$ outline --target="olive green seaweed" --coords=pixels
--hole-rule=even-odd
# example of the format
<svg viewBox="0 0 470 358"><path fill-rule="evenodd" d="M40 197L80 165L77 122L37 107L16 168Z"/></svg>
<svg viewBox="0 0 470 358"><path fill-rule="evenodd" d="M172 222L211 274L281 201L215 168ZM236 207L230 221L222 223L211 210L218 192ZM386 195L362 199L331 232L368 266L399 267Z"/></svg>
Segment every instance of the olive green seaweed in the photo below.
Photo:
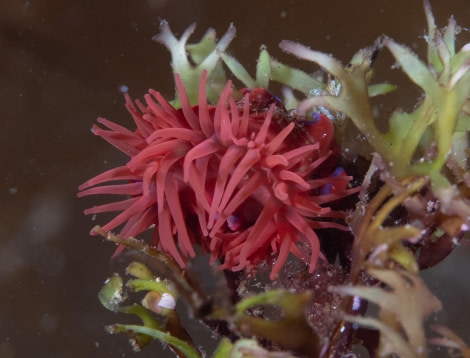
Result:
<svg viewBox="0 0 470 358"><path fill-rule="evenodd" d="M421 60L407 47L386 36L379 38L375 45L357 52L346 68L337 60L326 54L312 50L305 46L291 41L282 41L280 45L281 49L298 57L316 63L342 84L338 96L327 94L306 98L298 107L298 112L303 113L314 107L322 106L344 113L357 127L383 159L392 175L399 180L415 175L428 175L435 188L450 186L449 180L441 173L451 149L453 136L459 128L468 128L468 122L462 122L469 117L462 114L469 105L470 87L470 47L465 45L457 54L455 50L455 38L459 30L452 16L443 34L436 27L429 2L425 1L425 11L427 16L429 31L427 38L428 48L428 58L427 63ZM410 114L396 109L389 120L389 130L383 134L376 126L369 99L368 74L375 53L382 48L388 49L395 59L398 66L423 92L423 100ZM424 155L431 146L436 146L437 152L434 157L429 158ZM431 141L425 141L430 135Z"/></svg>

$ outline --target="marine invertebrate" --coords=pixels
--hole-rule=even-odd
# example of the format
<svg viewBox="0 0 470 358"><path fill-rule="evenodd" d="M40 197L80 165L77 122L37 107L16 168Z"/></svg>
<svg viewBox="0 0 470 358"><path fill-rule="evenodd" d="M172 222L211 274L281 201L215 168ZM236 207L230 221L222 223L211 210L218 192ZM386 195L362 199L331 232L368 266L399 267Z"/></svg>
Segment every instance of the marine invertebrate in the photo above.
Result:
<svg viewBox="0 0 470 358"><path fill-rule="evenodd" d="M124 285L117 274L100 290L100 299L106 308L138 315L143 326L117 324L107 328L111 332L125 332L142 346L153 338L171 346L176 355L196 358L205 355L178 318L178 313L161 301L166 297L183 301L194 318L224 338L213 358L254 354L279 356L338 357L353 355L353 345L358 343L373 356L427 357L427 344L424 319L442 307L438 299L427 289L419 274L422 268L437 265L468 233L469 208L468 153L468 45L455 54L456 22L452 19L443 31L436 29L428 1L423 1L429 24L427 64L405 47L382 35L371 47L360 50L346 67L333 57L288 40L281 43L282 50L321 65L321 71L313 76L273 60L263 46L258 60L254 79L235 58L223 52L231 37L226 34L217 46L214 37L195 45L186 45L192 26L177 40L164 22L159 40L171 50L177 87L176 100L169 102L152 90L143 103L125 99L138 128L135 133L100 118L106 129L95 126L93 131L132 157L127 164L84 183L80 196L96 194L125 194L132 198L87 210L88 214L114 210L121 212L103 228L94 230L108 240L135 250L125 257L135 260L125 271L136 277ZM373 113L370 98L397 88L389 84L371 84L372 66L381 51L389 49L404 73L425 92L411 112L400 110ZM226 269L241 272L236 274L215 272L209 279L217 285L214 293L201 287L195 269L179 269L195 254L194 245L199 245ZM338 167L337 157L356 181L364 178L359 198L347 221L342 223L343 211L353 201L337 201L352 192L345 169ZM439 327L433 343L466 352L466 345L448 329ZM126 291L148 291L142 303L116 302L115 297L126 297ZM246 269L262 260L271 271L271 281ZM224 66L246 87L238 91L225 79ZM283 84L284 102L269 91L271 80ZM149 229L153 229L152 247L133 237ZM309 272L294 260L285 260L291 253L309 264ZM350 234L329 230L318 238L322 228L344 229L347 224ZM108 232L124 224L120 236ZM378 313L365 308L370 302L377 305ZM378 120L388 121L388 128L380 128ZM447 114L451 125L442 131ZM319 261L312 276L317 259L324 255L328 261ZM100 186L121 179L125 183ZM167 251L177 262L160 252Z"/></svg>
<svg viewBox="0 0 470 358"><path fill-rule="evenodd" d="M350 194L356 190L346 188L350 177L335 175L315 178L315 173L332 153L332 129L328 130L321 141L314 139L323 137L323 132L314 136L305 129L310 123L290 119L282 104L273 97L269 106L265 108L251 96L249 90L241 100L235 100L230 81L221 94L218 103L214 106L208 104L205 91L207 71L203 71L200 83L198 106L192 107L180 77L175 75L181 109L175 109L158 92L152 91L145 97L145 105L137 100L136 105L126 96L126 107L132 115L138 129L133 132L102 118L97 121L108 129L93 126L93 132L131 157L127 164L101 174L81 185L79 196L98 194L117 194L131 196L125 200L101 205L86 210L86 215L119 210L118 215L103 227L106 232L126 223L119 234L124 237L136 236L154 225L152 244L168 253L183 267L187 259L196 255L193 246L196 242L212 254L212 261L221 258L223 269L241 270L275 254L277 259L272 269L271 278L276 276L290 253L307 262L312 272L321 253L316 228L345 228L334 220L344 215L324 205ZM127 183L97 186L106 182L121 180ZM335 190L320 190L331 183L337 183ZM312 127L318 123L319 115L315 114Z"/></svg>

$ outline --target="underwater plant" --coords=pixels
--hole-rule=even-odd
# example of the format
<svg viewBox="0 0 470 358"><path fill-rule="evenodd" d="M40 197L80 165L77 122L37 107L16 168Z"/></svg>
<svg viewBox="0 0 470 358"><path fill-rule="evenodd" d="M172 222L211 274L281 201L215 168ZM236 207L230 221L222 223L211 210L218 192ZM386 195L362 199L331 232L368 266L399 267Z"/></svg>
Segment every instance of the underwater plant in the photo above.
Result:
<svg viewBox="0 0 470 358"><path fill-rule="evenodd" d="M126 106L137 127L132 131L100 117L92 131L130 157L126 164L103 173L81 184L79 195L123 195L126 199L89 208L84 213L119 212L110 222L91 231L119 245L116 254L131 262L126 271L133 277L125 283L118 273L110 278L98 295L106 309L139 316L143 325L118 324L107 327L111 333L126 332L137 350L154 340L162 341L180 357L200 357L206 355L182 323L176 302L183 302L195 319L222 338L212 357L354 357L356 346L363 346L371 357L428 357L428 342L451 349L466 357L470 348L448 328L439 325L433 328L441 336L429 340L425 333L425 319L443 307L421 278L420 270L436 265L466 238L470 223L468 140L470 104L470 46L456 51L455 38L460 30L453 17L442 31L436 26L429 2L423 1L428 25L428 59L423 62L408 48L383 35L372 46L358 51L346 66L330 56L285 39L279 46L286 52L319 65L325 76L313 76L272 59L265 47L261 49L254 77L226 50L236 33L232 25L218 43L212 29L196 44L188 44L194 24L177 40L165 21L155 39L170 49L177 92L175 100L167 101L159 92L151 90L143 102L125 97ZM423 92L412 111L395 110L381 128L376 122L370 99L399 89L388 83L373 83L373 65L387 49L394 57L399 67ZM217 288L211 293L202 288L191 260L199 253L210 253L211 274ZM277 82L284 86L283 101L273 93L269 82ZM129 291L145 293L140 303L127 304ZM150 230L152 238L148 244L138 238ZM376 310L367 310L367 305L375 305Z"/></svg>

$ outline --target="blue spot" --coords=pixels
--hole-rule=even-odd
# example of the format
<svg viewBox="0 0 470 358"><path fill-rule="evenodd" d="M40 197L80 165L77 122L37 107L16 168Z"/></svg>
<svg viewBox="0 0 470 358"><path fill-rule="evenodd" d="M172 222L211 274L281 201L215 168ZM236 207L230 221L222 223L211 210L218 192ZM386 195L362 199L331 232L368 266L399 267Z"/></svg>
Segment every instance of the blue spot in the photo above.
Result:
<svg viewBox="0 0 470 358"><path fill-rule="evenodd" d="M123 94L127 93L128 91L128 86L123 84L124 85L120 85L119 87L119 91Z"/></svg>
<svg viewBox="0 0 470 358"><path fill-rule="evenodd" d="M281 102L282 103L281 99L277 96L273 94L272 95L277 102Z"/></svg>
<svg viewBox="0 0 470 358"><path fill-rule="evenodd" d="M325 195L333 193L335 188L333 185L334 184L327 184L321 188L321 192L320 190L321 195ZM338 166L332 173L332 174L329 176L334 178L336 177L340 177L341 175L345 175L346 173L343 167Z"/></svg>
<svg viewBox="0 0 470 358"><path fill-rule="evenodd" d="M237 215L233 214L234 215L230 215L227 219L227 224L230 230L235 231L236 231L240 228L242 223L240 218Z"/></svg>
<svg viewBox="0 0 470 358"><path fill-rule="evenodd" d="M332 172L331 177L338 177L343 174L345 174L345 171L343 167L339 166Z"/></svg>
<svg viewBox="0 0 470 358"><path fill-rule="evenodd" d="M320 113L318 112L312 112L312 116L313 120L309 122L311 122L311 124L315 124L321 121L322 117Z"/></svg>

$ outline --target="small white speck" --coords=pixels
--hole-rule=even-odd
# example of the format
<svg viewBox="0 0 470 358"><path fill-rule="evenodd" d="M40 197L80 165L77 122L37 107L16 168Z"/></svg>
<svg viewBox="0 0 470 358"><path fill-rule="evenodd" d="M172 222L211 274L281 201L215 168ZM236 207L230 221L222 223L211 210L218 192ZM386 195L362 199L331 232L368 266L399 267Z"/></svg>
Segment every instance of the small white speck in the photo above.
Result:
<svg viewBox="0 0 470 358"><path fill-rule="evenodd" d="M16 194L18 192L18 188L16 187L13 187L9 188L9 193L12 195Z"/></svg>
<svg viewBox="0 0 470 358"><path fill-rule="evenodd" d="M361 306L361 300L359 296L354 296L353 301L353 305L352 310L355 311L359 310L359 309Z"/></svg>
<svg viewBox="0 0 470 358"><path fill-rule="evenodd" d="M281 19L282 18L286 18L287 14L287 12L286 11L282 11L280 14Z"/></svg>
<svg viewBox="0 0 470 358"><path fill-rule="evenodd" d="M176 305L176 302L172 295L171 295L167 293L163 293L161 298L158 304L159 307L170 309L174 309Z"/></svg>
<svg viewBox="0 0 470 358"><path fill-rule="evenodd" d="M464 52L466 52L470 50L470 43L468 43L464 45L461 50Z"/></svg>

